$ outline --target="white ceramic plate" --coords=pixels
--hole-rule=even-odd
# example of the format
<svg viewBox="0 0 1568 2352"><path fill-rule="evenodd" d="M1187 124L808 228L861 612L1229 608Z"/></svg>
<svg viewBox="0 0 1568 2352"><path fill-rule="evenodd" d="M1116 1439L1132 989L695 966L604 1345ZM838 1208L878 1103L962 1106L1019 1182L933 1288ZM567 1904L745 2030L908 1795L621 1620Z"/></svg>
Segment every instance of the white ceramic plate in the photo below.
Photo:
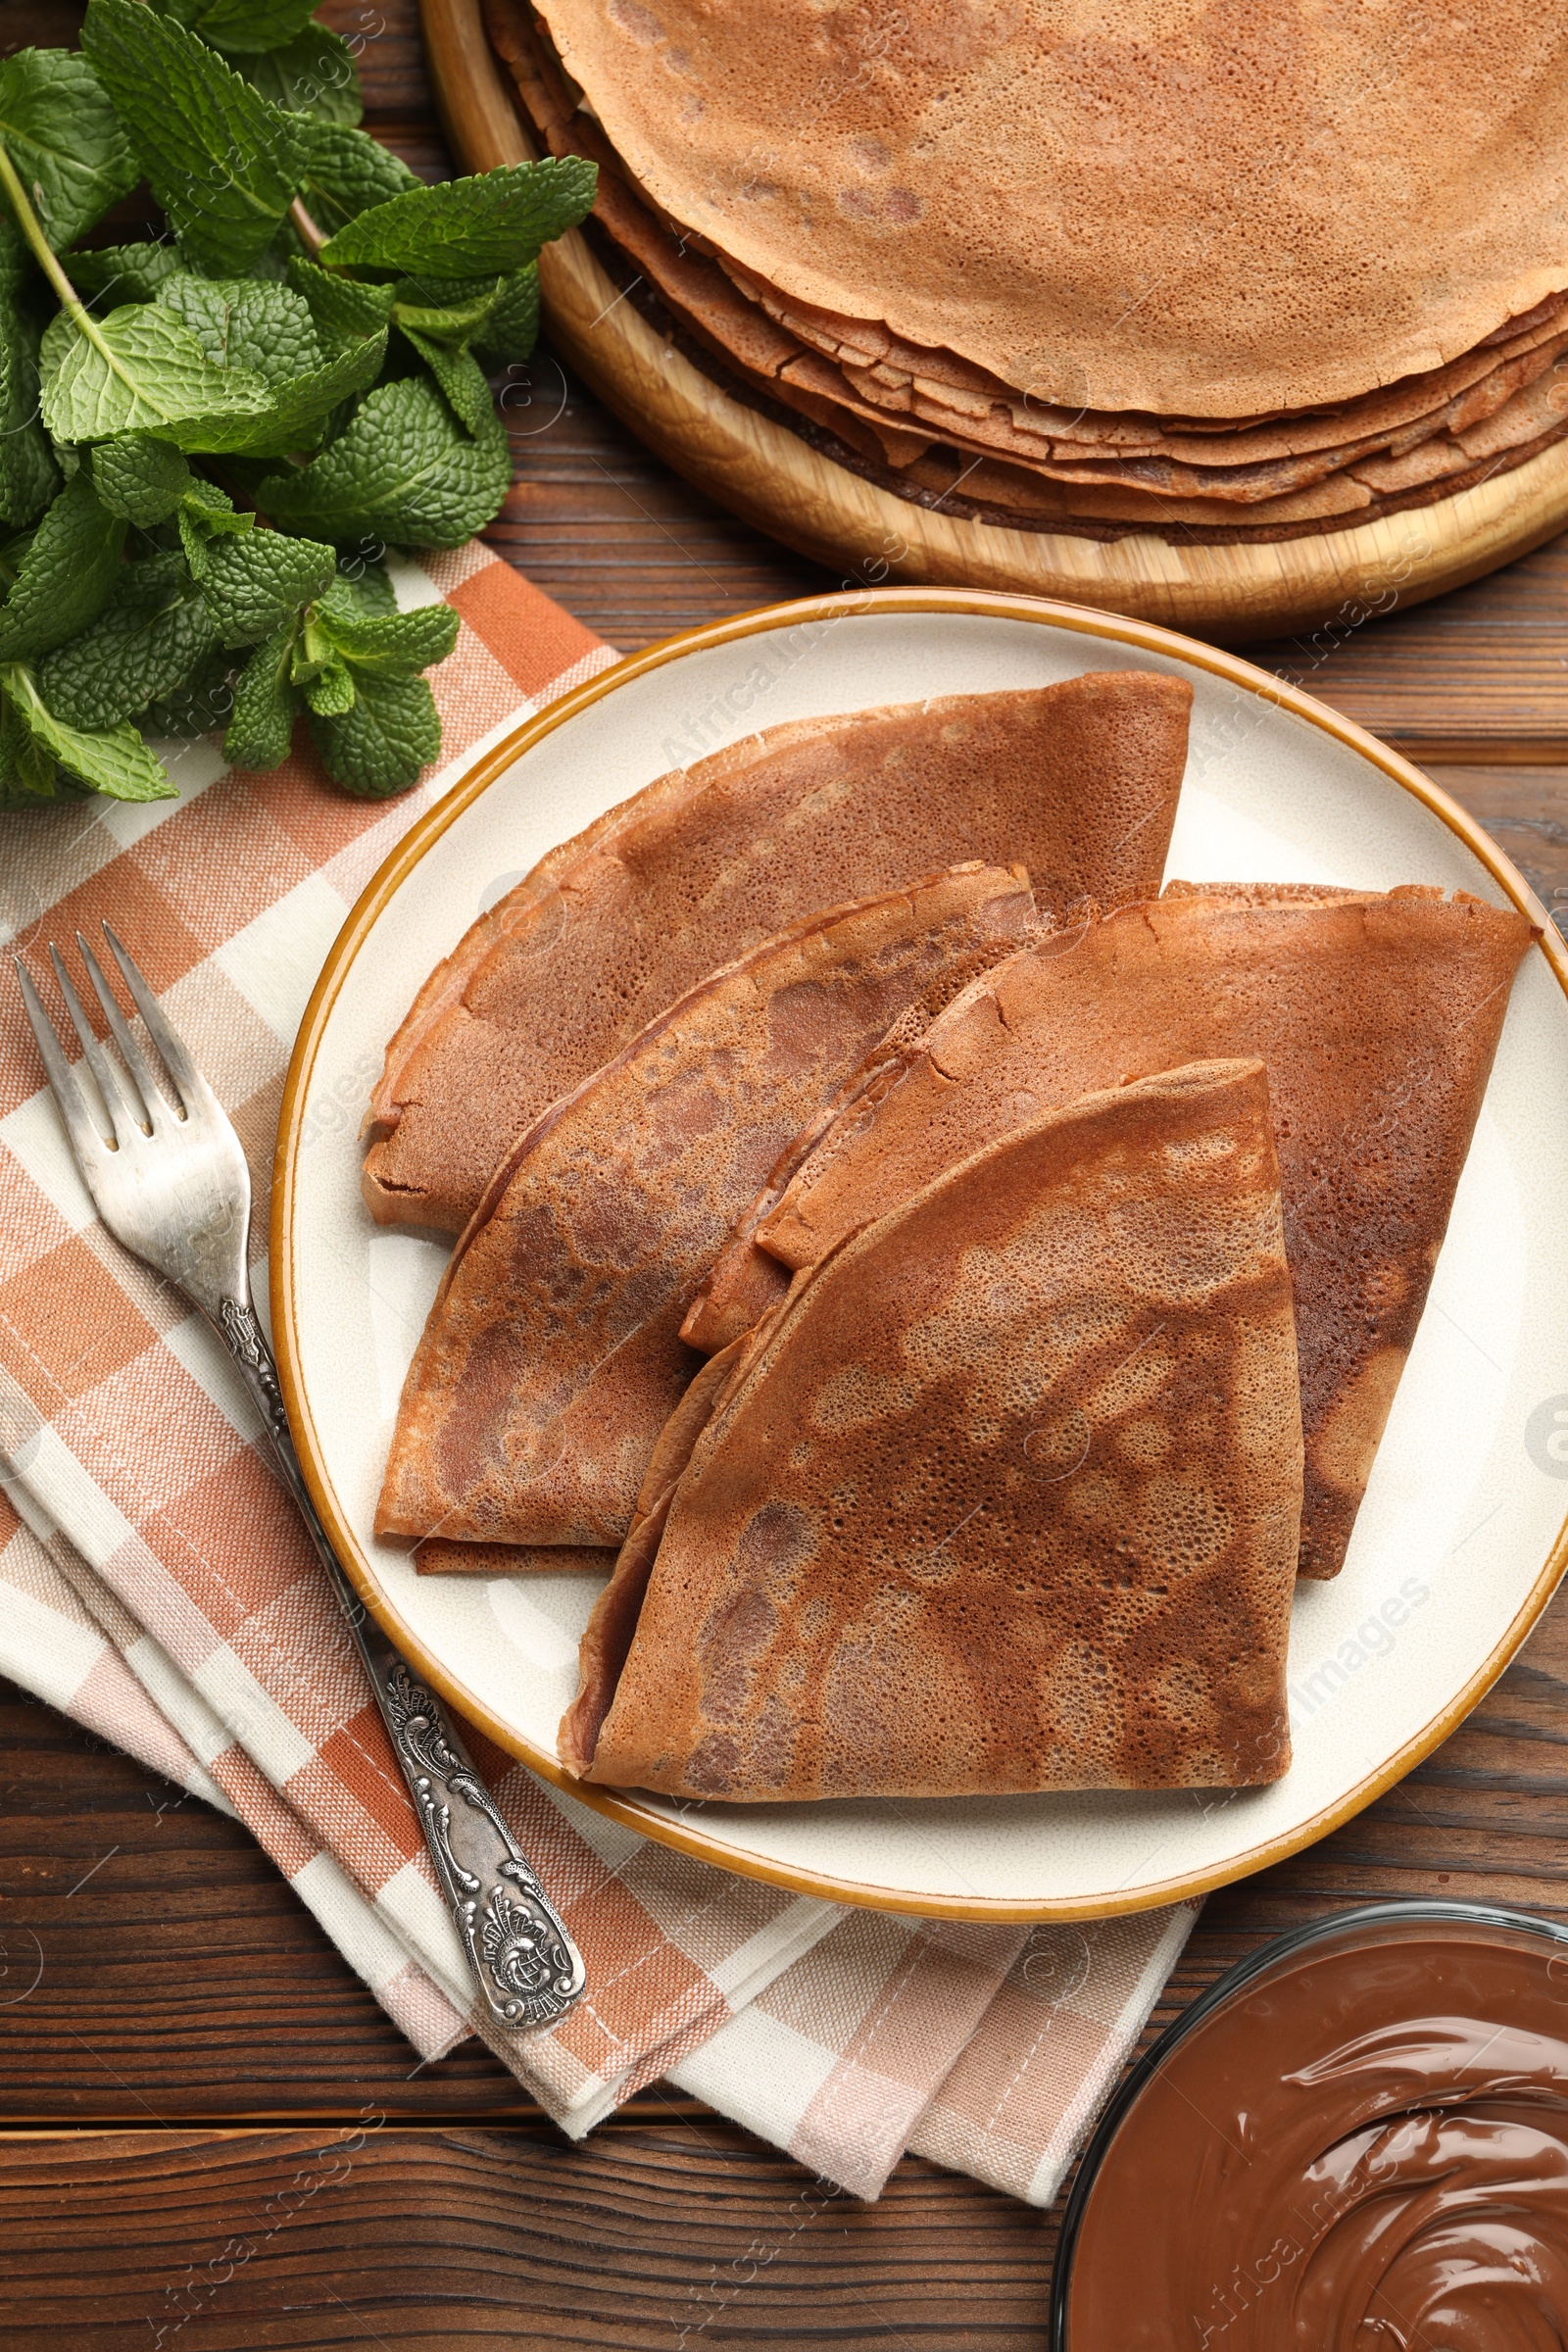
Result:
<svg viewBox="0 0 1568 2352"><path fill-rule="evenodd" d="M386 1042L420 980L480 911L553 845L662 772L765 724L940 694L1048 683L1089 668L1154 667L1187 677L1195 690L1191 752L1168 871L1188 879L1319 880L1381 889L1413 880L1465 889L1544 919L1519 876L1468 817L1406 763L1336 715L1232 657L1130 620L1007 596L917 590L815 600L692 633L609 671L491 754L418 824L368 890L333 949L301 1031L285 1098L273 1216L273 1321L296 1436L317 1501L374 1613L449 1698L508 1748L556 1780L555 1727L575 1690L576 1644L599 1580L569 1573L502 1580L421 1578L370 1526L400 1386L445 1259L442 1244L375 1227L361 1204L356 1122ZM1550 930L1524 963L1426 1310L1340 1578L1298 1590L1289 1650L1295 1759L1283 1782L1260 1790L730 1806L592 1791L587 1800L653 1836L743 1872L844 1900L958 1917L1085 1917L1175 1899L1279 1859L1350 1816L1436 1744L1505 1666L1563 1568L1568 1441L1568 958Z"/></svg>

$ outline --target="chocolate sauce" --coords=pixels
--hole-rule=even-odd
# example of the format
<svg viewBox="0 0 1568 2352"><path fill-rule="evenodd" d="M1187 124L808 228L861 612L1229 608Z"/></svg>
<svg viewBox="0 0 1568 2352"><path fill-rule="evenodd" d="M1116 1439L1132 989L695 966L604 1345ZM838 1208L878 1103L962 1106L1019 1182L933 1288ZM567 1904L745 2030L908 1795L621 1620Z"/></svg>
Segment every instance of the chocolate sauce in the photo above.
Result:
<svg viewBox="0 0 1568 2352"><path fill-rule="evenodd" d="M1568 2340L1568 1946L1528 1931L1432 1922L1393 1926L1292 1949L1175 2042L1117 2127L1090 2185L1072 2250L1066 2299L1068 2352L1557 2352Z"/></svg>

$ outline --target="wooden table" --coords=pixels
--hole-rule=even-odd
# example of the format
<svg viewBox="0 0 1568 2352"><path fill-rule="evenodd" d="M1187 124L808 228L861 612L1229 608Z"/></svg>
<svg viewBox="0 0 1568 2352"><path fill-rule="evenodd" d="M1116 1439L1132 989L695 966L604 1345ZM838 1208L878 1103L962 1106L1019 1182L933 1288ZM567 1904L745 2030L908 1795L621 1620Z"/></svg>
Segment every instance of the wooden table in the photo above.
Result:
<svg viewBox="0 0 1568 2352"><path fill-rule="evenodd" d="M18 1692L0 1686L0 2325L17 2352L178 2343L180 2352L329 2345L635 2347L638 2352L834 2346L836 2352L1031 2352L1043 2345L1054 2223L1014 2202L906 2158L874 2208L808 2188L801 2168L680 2095L654 2089L571 2150L477 2045L422 2070L246 1835ZM1548 903L1568 906L1568 540L1469 590L1340 639L1255 649L1255 656L1396 743L1480 816ZM1211 1897L1155 2023L1260 1939L1309 1915L1385 1895L1446 1892L1563 1913L1568 1801L1568 1592L1489 1698L1427 1763L1358 1819L1298 1858ZM542 351L534 367L535 404L516 417L517 481L492 536L508 558L618 647L838 582L719 513L644 454ZM370 124L427 173L445 167L420 63L413 0L336 0L323 14L362 34ZM0 46L70 39L80 11L64 0L9 0Z"/></svg>

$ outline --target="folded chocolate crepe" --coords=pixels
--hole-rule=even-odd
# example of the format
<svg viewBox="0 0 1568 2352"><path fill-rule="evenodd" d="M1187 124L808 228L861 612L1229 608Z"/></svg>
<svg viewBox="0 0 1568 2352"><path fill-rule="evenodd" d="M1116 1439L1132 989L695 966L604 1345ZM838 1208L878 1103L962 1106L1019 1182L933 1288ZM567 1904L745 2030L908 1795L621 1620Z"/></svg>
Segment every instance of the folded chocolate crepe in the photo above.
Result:
<svg viewBox="0 0 1568 2352"><path fill-rule="evenodd" d="M884 897L815 915L708 977L529 1129L498 1170L453 1256L405 1383L376 1522L379 1534L534 1545L615 1545L624 1538L649 1455L699 1360L677 1336L697 1283L791 1135L834 1093L895 1018L917 1004L932 1012L973 974L1034 933L1038 920L1023 871L967 864Z"/></svg>
<svg viewBox="0 0 1568 2352"><path fill-rule="evenodd" d="M1530 926L1519 913L1416 886L1384 894L1262 885L1205 889L1174 884L1158 902L1061 932L977 981L909 1048L877 1058L824 1135L819 1124L781 1161L687 1321L688 1339L718 1348L779 1293L791 1269L810 1264L985 1141L1080 1093L1200 1056L1258 1054L1269 1069L1297 1312L1306 1455L1300 1572L1320 1579L1338 1573L1400 1373L1420 1317Z"/></svg>
<svg viewBox="0 0 1568 2352"><path fill-rule="evenodd" d="M562 1758L589 1781L731 1801L1254 1785L1277 1779L1289 1762L1285 1660L1301 1492L1301 1438L1291 1297L1265 1072L1254 1059L1191 1066L1079 1101L986 1146L802 1274L784 1305L691 1394L655 1468L674 1477L634 1531L584 1638L582 1692L561 1728Z"/></svg>
<svg viewBox="0 0 1568 2352"><path fill-rule="evenodd" d="M377 1221L462 1230L499 1160L525 1128L707 973L818 908L907 887L939 867L967 858L1027 867L1047 912L1088 896L1106 906L1151 895L1159 885L1186 757L1190 687L1175 677L1128 671L1083 675L1051 687L933 699L920 704L786 723L662 778L549 856L473 926L425 983L390 1046L366 1124L374 1136L364 1168L364 1196ZM770 683L767 647L760 649L759 694Z"/></svg>

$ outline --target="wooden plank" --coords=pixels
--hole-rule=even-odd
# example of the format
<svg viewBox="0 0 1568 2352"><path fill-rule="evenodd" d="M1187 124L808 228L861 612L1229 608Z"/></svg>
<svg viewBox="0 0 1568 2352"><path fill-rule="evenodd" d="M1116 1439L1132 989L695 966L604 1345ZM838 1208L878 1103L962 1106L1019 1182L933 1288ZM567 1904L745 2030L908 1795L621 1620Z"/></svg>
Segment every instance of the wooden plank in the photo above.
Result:
<svg viewBox="0 0 1568 2352"><path fill-rule="evenodd" d="M1568 760L1568 537L1467 588L1408 611L1291 641L1244 649L1250 660L1294 680L1423 763L1527 764Z"/></svg>
<svg viewBox="0 0 1568 2352"><path fill-rule="evenodd" d="M1038 2352L1052 2235L1026 2207L922 2163L907 2162L880 2204L867 2209L724 2123L624 2126L566 2151L540 2131L270 2134L129 2134L107 2139L0 2142L0 2207L8 2216L0 2275L0 2324L20 2352L118 2352L129 2344L190 2352L295 2352L360 2344L448 2352L485 2344L524 2352L590 2346L594 2352L775 2352L782 2346L871 2352L939 2343L946 2352Z"/></svg>
<svg viewBox="0 0 1568 2352"><path fill-rule="evenodd" d="M516 368L502 395L514 452L515 479L502 515L486 535L509 562L626 653L701 622L841 585L840 579L766 540L668 472L594 401L546 347Z"/></svg>

